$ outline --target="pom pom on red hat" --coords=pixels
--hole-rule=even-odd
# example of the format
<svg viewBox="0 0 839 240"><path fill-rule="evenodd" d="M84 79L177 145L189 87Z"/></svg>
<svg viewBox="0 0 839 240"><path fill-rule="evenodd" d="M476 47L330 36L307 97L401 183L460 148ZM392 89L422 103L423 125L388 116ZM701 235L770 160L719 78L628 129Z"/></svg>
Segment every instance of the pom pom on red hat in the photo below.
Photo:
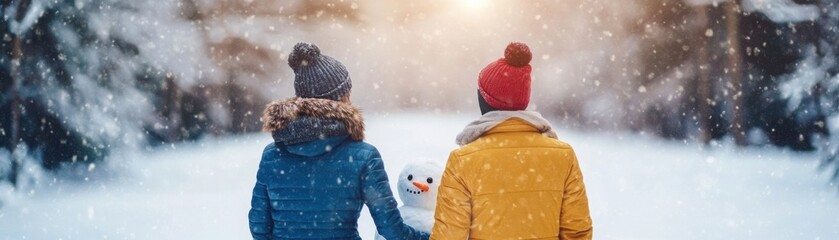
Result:
<svg viewBox="0 0 839 240"><path fill-rule="evenodd" d="M529 48L526 44L518 42L511 42L506 48L504 53L505 59L508 64L512 66L518 67L522 67L528 65L532 59L532 54Z"/></svg>

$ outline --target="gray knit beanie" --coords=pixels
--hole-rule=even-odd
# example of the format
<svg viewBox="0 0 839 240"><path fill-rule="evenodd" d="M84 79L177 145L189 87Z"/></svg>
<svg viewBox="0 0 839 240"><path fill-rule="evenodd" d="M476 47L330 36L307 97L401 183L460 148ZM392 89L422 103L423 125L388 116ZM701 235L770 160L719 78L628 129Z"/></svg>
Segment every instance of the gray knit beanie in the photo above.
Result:
<svg viewBox="0 0 839 240"><path fill-rule="evenodd" d="M288 58L288 63L295 73L295 79L294 84L296 96L304 98L316 98L329 99L339 101L350 92L352 85L348 72L343 64L336 60L328 56L321 54L319 49L316 45L307 43L297 43Z"/></svg>

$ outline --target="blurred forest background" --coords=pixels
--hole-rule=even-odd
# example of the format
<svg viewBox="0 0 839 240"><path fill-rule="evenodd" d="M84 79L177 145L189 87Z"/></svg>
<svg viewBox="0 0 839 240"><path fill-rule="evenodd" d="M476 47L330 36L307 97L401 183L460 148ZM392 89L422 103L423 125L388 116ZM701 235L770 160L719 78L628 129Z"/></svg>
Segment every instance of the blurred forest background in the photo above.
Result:
<svg viewBox="0 0 839 240"><path fill-rule="evenodd" d="M693 142L782 147L802 151L818 151L823 157L823 168L839 177L839 20L839 0L633 0L495 1L468 0L450 1L372 1L178 0L143 1L95 0L1 0L0 13L0 181L22 189L31 184L38 169L68 169L81 177L115 150L142 149L205 137L259 131L261 110L269 101L293 96L293 75L286 63L287 54L296 42L312 42L348 67L354 82L352 101L368 112L419 111L478 114L475 91L477 74L488 63L502 56L503 48L511 41L527 42L534 53L532 109L573 128L601 131L630 131Z"/></svg>

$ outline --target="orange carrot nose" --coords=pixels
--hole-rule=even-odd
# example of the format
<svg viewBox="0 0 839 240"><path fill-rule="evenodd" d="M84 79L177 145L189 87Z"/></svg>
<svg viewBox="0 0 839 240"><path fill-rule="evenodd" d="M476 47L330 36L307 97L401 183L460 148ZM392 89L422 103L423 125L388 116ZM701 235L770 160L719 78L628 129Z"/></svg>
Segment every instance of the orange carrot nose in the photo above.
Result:
<svg viewBox="0 0 839 240"><path fill-rule="evenodd" d="M417 182L412 182L414 186L415 186L420 189L424 192L425 192L429 190L429 186L425 184Z"/></svg>

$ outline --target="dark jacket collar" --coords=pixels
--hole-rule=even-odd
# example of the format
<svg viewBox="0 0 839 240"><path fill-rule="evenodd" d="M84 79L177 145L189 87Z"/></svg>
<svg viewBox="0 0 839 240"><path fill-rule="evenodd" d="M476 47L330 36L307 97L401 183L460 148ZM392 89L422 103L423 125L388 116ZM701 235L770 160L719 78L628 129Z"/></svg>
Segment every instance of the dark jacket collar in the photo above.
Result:
<svg viewBox="0 0 839 240"><path fill-rule="evenodd" d="M324 119L315 117L303 116L291 121L282 128L271 132L274 140L279 143L287 145L295 144L337 136L347 136L348 132L346 126L342 121L330 119Z"/></svg>
<svg viewBox="0 0 839 240"><path fill-rule="evenodd" d="M281 148L290 153L296 155L307 157L312 157L319 156L328 152L330 152L338 146L342 144L347 139L347 135L342 136L328 137L296 144L286 145L281 144Z"/></svg>

